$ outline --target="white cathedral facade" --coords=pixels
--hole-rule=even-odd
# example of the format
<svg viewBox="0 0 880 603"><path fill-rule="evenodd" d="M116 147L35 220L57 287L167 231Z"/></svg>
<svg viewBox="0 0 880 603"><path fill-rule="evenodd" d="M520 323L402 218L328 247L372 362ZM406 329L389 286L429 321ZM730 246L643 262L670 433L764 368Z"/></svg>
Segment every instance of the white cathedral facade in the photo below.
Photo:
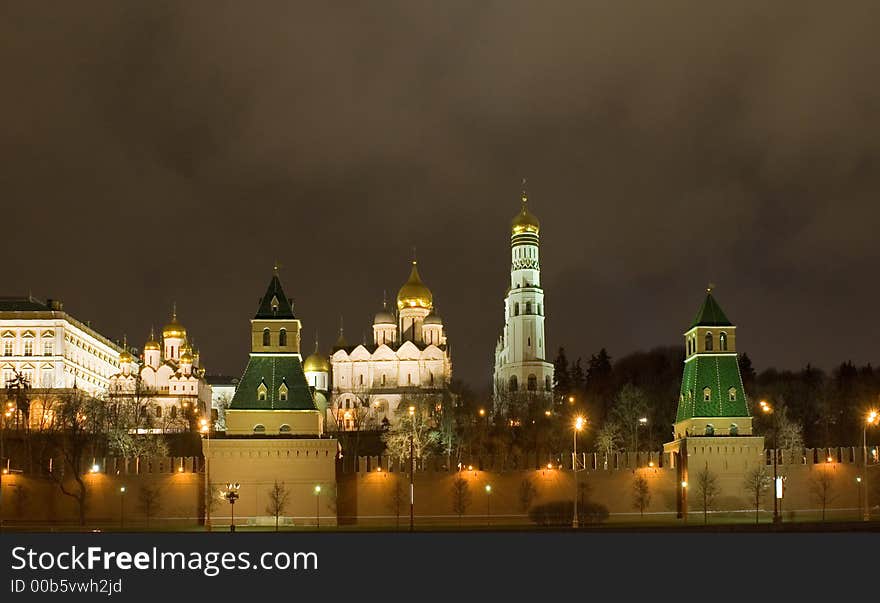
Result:
<svg viewBox="0 0 880 603"><path fill-rule="evenodd" d="M394 425L411 404L440 404L451 380L452 366L442 319L434 313L433 294L421 279L416 262L413 261L409 279L398 291L396 314L385 308L374 316L372 344L348 345L341 333L330 359L329 375L317 354L309 357L304 368L309 385L319 390L329 385L331 394L327 411L328 425L339 430L374 429Z"/></svg>
<svg viewBox="0 0 880 603"><path fill-rule="evenodd" d="M514 218L511 225L511 257L510 284L504 300L504 327L496 346L493 384L496 404L502 406L507 402L514 402L527 397L538 396L550 398L552 394L554 365L546 360L545 313L544 292L541 286L540 275L539 238L540 222L528 209L528 197L524 190L521 199L521 210Z"/></svg>

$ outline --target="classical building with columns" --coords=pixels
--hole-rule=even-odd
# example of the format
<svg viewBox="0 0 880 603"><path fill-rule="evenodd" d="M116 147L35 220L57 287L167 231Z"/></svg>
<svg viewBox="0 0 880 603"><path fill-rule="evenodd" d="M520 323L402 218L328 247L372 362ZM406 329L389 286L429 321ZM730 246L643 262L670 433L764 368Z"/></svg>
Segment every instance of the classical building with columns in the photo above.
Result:
<svg viewBox="0 0 880 603"><path fill-rule="evenodd" d="M417 262L413 260L409 277L398 292L395 312L388 309L386 303L374 317L372 342L350 346L341 332L330 359L331 397L327 413L328 419L340 430L361 430L392 426L411 403L439 405L447 393L452 374L452 365L443 321L435 311L432 292L422 281ZM319 371L310 373L316 379L327 378ZM306 369L318 366L317 361Z"/></svg>
<svg viewBox="0 0 880 603"><path fill-rule="evenodd" d="M494 389L496 408L530 397L538 396L548 398L552 397L554 365L546 360L545 311L544 293L540 278L540 221L529 209L527 193L523 190L520 211L511 222L510 241L511 251L510 284L504 299L504 326L496 345L494 372Z"/></svg>
<svg viewBox="0 0 880 603"><path fill-rule="evenodd" d="M137 358L126 349L120 356L120 371L110 378L109 399L137 396L149 419L146 429L153 432L167 432L184 431L191 428L190 421L195 414L209 412L212 406L211 386L207 383L198 350L193 349L184 326L178 319L175 306L169 323L163 327L161 341L156 341L153 331L144 345L142 357Z"/></svg>

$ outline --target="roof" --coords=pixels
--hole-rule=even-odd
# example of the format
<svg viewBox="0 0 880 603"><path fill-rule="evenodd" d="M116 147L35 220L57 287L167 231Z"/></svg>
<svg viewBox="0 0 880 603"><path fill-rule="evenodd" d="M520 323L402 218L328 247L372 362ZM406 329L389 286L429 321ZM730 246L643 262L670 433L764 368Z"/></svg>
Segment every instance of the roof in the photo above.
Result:
<svg viewBox="0 0 880 603"><path fill-rule="evenodd" d="M24 297L0 297L0 311L48 311L52 309L49 306L30 296Z"/></svg>
<svg viewBox="0 0 880 603"><path fill-rule="evenodd" d="M232 386L238 383L238 379L234 377L226 375L207 375L205 378L206 382L211 385L227 385Z"/></svg>
<svg viewBox="0 0 880 603"><path fill-rule="evenodd" d="M313 397L306 381L302 366L298 355L280 355L260 356L252 355L242 376L230 405L232 410L317 410ZM266 400L259 400L258 390L263 383L266 388ZM286 385L288 392L286 401L280 399L280 389L282 384Z"/></svg>
<svg viewBox="0 0 880 603"><path fill-rule="evenodd" d="M736 354L702 356L698 354L685 362L681 386L681 393L677 413L676 422L695 417L750 417ZM705 388L709 388L709 400L705 400ZM733 391L733 399L731 399L731 387Z"/></svg>
<svg viewBox="0 0 880 603"><path fill-rule="evenodd" d="M276 272L272 278L265 294L261 299L259 308L254 318L257 319L295 319L292 307L292 300L286 297L278 276Z"/></svg>
<svg viewBox="0 0 880 603"><path fill-rule="evenodd" d="M698 326L732 326L732 324L726 316L720 306L712 295L710 289L702 305L691 326L691 328Z"/></svg>

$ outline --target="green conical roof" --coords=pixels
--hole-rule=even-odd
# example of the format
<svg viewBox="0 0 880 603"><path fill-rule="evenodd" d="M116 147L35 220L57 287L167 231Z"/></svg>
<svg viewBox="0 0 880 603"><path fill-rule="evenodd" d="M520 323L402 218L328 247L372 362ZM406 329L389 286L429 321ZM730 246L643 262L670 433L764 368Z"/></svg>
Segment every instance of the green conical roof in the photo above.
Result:
<svg viewBox="0 0 880 603"><path fill-rule="evenodd" d="M690 328L698 326L732 326L732 324L726 316L720 306L712 295L710 289L705 299Z"/></svg>

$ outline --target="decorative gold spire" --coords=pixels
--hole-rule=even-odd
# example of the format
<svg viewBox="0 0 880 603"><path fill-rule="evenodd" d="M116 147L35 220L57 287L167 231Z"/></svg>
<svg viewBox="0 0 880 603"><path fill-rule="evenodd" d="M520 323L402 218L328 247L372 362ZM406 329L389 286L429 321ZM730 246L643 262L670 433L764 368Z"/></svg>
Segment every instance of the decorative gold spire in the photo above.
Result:
<svg viewBox="0 0 880 603"><path fill-rule="evenodd" d="M540 229L540 224L536 216L531 213L528 208L528 195L526 189L526 179L523 177L521 199L521 210L513 219L511 224L512 234L517 235L526 232L538 233Z"/></svg>
<svg viewBox="0 0 880 603"><path fill-rule="evenodd" d="M398 293L397 300L398 309L402 309L405 307L419 307L429 309L433 306L433 298L432 293L428 287L423 283L420 277L417 266L417 261L413 259L411 272L408 281L401 288Z"/></svg>
<svg viewBox="0 0 880 603"><path fill-rule="evenodd" d="M186 335L186 330L180 322L178 321L176 311L176 302L173 302L172 307L172 315L171 322L166 325L163 329L163 338L176 338L185 339Z"/></svg>

